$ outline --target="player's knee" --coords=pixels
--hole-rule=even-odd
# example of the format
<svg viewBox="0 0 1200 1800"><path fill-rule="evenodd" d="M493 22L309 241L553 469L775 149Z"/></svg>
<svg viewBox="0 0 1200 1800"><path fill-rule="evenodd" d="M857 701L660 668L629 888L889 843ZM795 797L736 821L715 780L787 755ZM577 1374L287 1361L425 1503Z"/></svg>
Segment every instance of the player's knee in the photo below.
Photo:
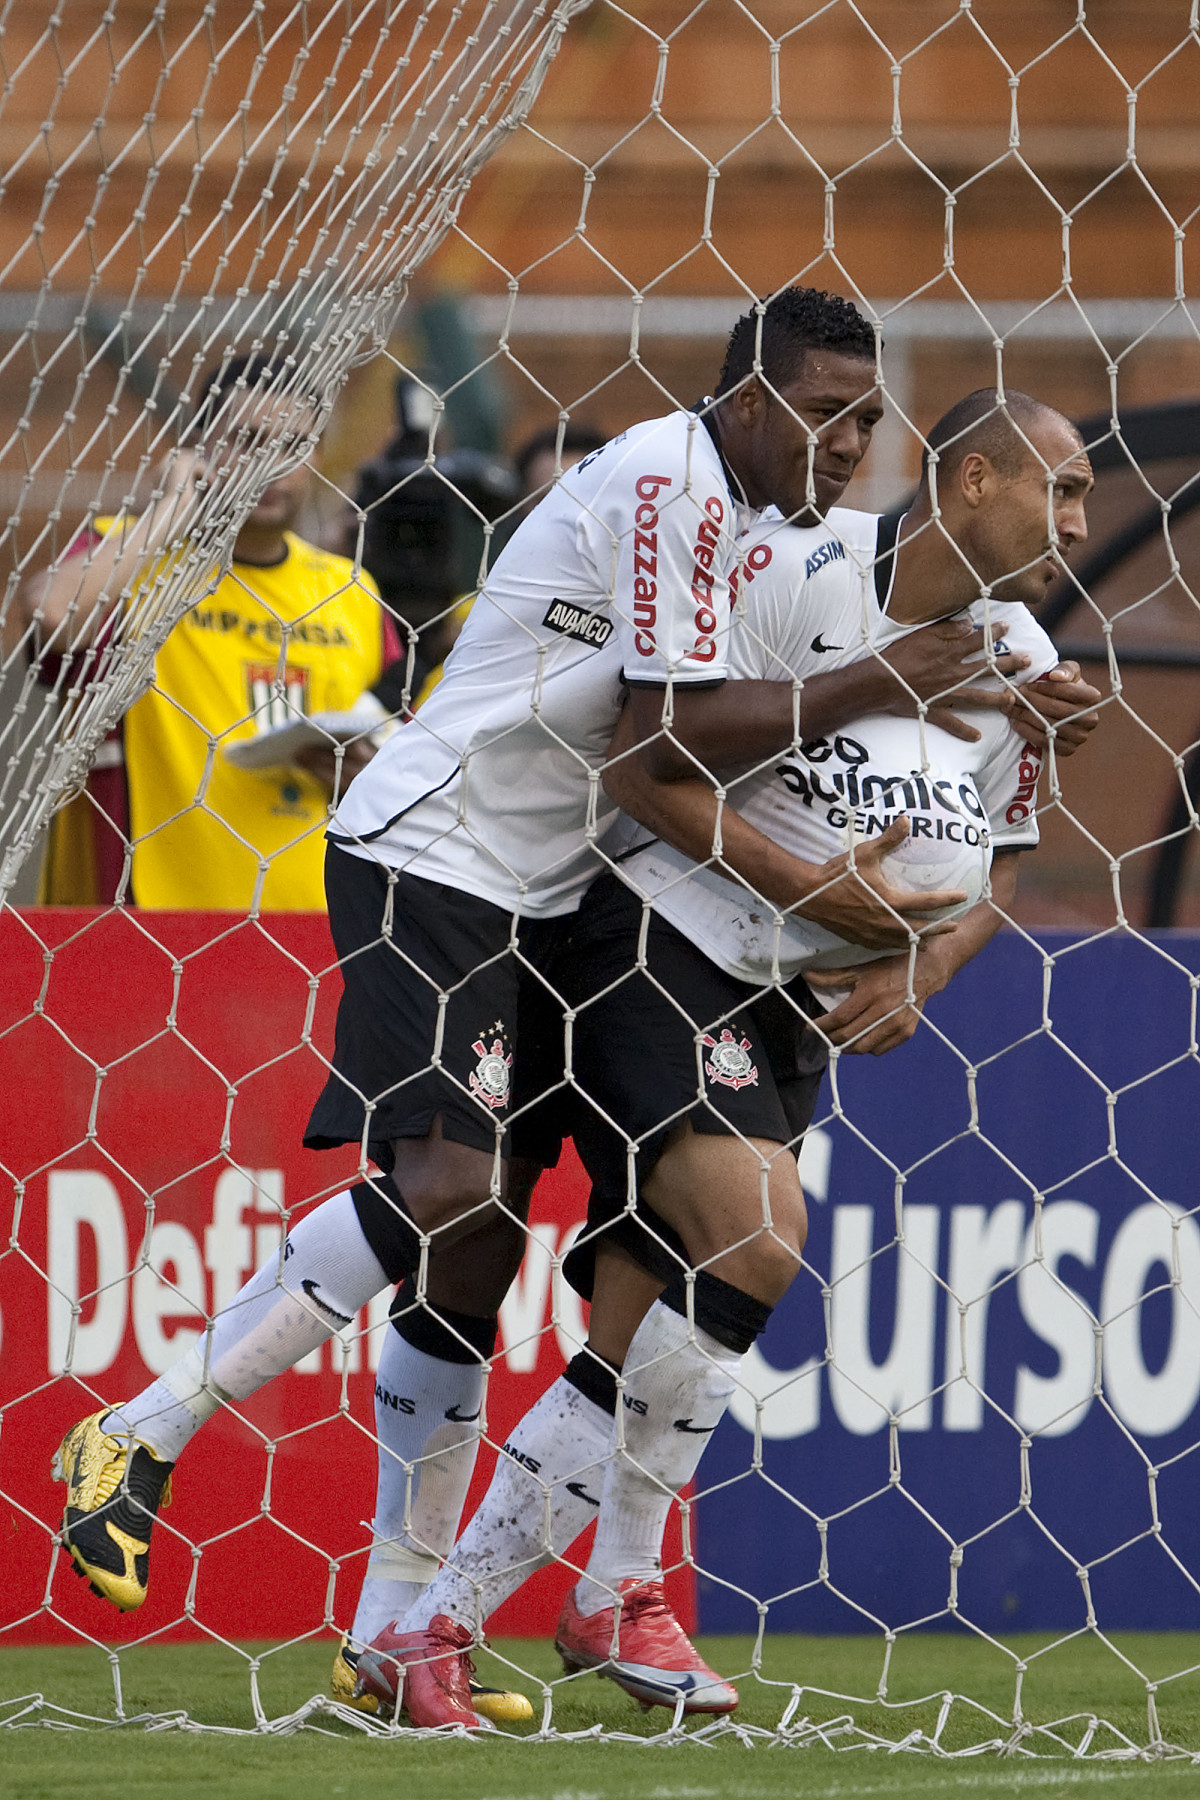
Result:
<svg viewBox="0 0 1200 1800"><path fill-rule="evenodd" d="M459 1236L450 1231L431 1237L429 1257L429 1289L432 1299L482 1313L496 1313L520 1269L529 1238L524 1225L501 1208L488 1205L479 1228Z"/></svg>
<svg viewBox="0 0 1200 1800"><path fill-rule="evenodd" d="M807 1212L804 1197L792 1160L789 1156L786 1161L775 1159L766 1175L765 1190L761 1181L756 1194L754 1211L760 1222L752 1232L745 1247L748 1258L759 1269L759 1281L774 1291L776 1298L781 1297L799 1269L807 1235Z"/></svg>
<svg viewBox="0 0 1200 1800"><path fill-rule="evenodd" d="M405 1282L397 1291L389 1315L391 1324L403 1340L426 1355L444 1362L467 1365L488 1362L494 1351L498 1329L496 1317L463 1312L433 1301L410 1282Z"/></svg>
<svg viewBox="0 0 1200 1800"><path fill-rule="evenodd" d="M496 1212L492 1194L493 1167L491 1158L458 1145L421 1140L396 1143L393 1147L395 1158L395 1178L410 1216L420 1232L435 1237L449 1234L451 1227L465 1223L475 1230Z"/></svg>
<svg viewBox="0 0 1200 1800"><path fill-rule="evenodd" d="M804 1194L797 1186L794 1190L789 1189L778 1209L772 1208L771 1228L783 1242L789 1245L798 1262L803 1253L807 1239L808 1225L807 1209Z"/></svg>
<svg viewBox="0 0 1200 1800"><path fill-rule="evenodd" d="M750 1243L742 1247L738 1260L739 1283L770 1305L777 1304L787 1292L801 1267L803 1239L793 1231L765 1224Z"/></svg>
<svg viewBox="0 0 1200 1800"><path fill-rule="evenodd" d="M765 1194L760 1187L752 1208L747 1200L736 1242L723 1253L707 1257L706 1265L715 1274L773 1306L785 1295L800 1269L807 1232L807 1214L800 1185L784 1171L771 1180ZM715 1251L716 1245L710 1242L706 1247Z"/></svg>

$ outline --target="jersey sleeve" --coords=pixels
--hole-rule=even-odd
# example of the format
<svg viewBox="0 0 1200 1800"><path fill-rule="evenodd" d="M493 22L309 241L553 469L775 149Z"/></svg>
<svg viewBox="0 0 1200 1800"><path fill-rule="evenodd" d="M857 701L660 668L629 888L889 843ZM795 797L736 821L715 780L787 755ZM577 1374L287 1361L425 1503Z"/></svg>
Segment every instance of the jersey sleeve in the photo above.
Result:
<svg viewBox="0 0 1200 1800"><path fill-rule="evenodd" d="M801 684L811 676L842 667L868 654L866 594L878 517L844 510L835 511L821 527L801 528L768 516L738 542L736 562L730 577L733 600L733 623L731 633L731 675Z"/></svg>
<svg viewBox="0 0 1200 1800"><path fill-rule="evenodd" d="M806 543L811 534L776 520L763 522L739 541L730 577L732 616L730 639L730 674L745 679L760 679L800 683L813 670L814 660L808 641L811 636L811 597L807 590Z"/></svg>
<svg viewBox="0 0 1200 1800"><path fill-rule="evenodd" d="M986 763L979 781L979 793L989 816L989 828L994 849L1035 847L1040 837L1037 815L1037 789L1043 762L1041 749L1023 740L1010 725L1000 733L997 749ZM1039 678L1058 663L1058 652L1047 634L1024 607L1008 610L1008 632L998 648L1025 652L1031 660L1017 679L1018 686Z"/></svg>
<svg viewBox="0 0 1200 1800"><path fill-rule="evenodd" d="M1037 817L1037 788L1042 766L1041 750L1023 741L1015 731L1006 727L1000 735L997 751L988 760L978 778L978 790L987 814L993 849L1031 848L1038 844L1040 835Z"/></svg>
<svg viewBox="0 0 1200 1800"><path fill-rule="evenodd" d="M602 519L612 536L613 625L620 643L624 678L632 684L717 684L727 676L730 602L728 573L734 558L735 509L726 485L711 457L694 444L695 429L677 426L675 432L656 432L634 445L606 484Z"/></svg>

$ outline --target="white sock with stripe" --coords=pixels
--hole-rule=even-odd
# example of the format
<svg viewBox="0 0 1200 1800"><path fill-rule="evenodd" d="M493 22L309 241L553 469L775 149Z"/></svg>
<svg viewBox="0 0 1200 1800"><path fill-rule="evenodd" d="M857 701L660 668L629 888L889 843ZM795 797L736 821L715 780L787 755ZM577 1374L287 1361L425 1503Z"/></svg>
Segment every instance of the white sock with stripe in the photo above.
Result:
<svg viewBox="0 0 1200 1800"><path fill-rule="evenodd" d="M349 1190L331 1198L291 1226L281 1256L275 1254L247 1283L180 1360L140 1394L110 1411L102 1427L118 1437L132 1434L162 1459L174 1462L202 1424L226 1402L243 1400L326 1341L389 1283L360 1228Z"/></svg>

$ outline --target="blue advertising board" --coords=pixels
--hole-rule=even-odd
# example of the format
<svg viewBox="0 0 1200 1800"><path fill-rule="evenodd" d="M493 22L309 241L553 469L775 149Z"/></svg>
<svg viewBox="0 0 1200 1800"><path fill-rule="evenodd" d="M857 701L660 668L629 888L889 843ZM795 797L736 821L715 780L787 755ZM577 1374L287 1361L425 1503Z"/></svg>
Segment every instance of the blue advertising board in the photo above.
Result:
<svg viewBox="0 0 1200 1800"><path fill-rule="evenodd" d="M913 1041L883 1058L841 1057L831 1075L800 1164L810 1207L806 1266L746 1363L745 1383L700 1467L697 1514L700 1625L704 1631L754 1631L764 1602L768 1629L833 1633L967 1622L988 1632L1083 1628L1093 1614L1105 1629L1200 1629L1200 1222L1200 1067L1195 1048L1200 936L1175 932L1090 938L1005 932L934 1001Z"/></svg>

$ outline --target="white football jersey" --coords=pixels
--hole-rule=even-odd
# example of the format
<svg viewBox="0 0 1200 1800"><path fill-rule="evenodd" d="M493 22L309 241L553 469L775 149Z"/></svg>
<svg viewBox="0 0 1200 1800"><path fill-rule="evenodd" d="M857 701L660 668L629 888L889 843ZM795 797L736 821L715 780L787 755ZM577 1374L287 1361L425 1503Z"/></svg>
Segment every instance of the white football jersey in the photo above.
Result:
<svg viewBox="0 0 1200 1800"><path fill-rule="evenodd" d="M622 682L717 684L728 674L729 575L737 554L737 536L760 515L743 504L702 419L683 411L637 425L570 469L515 533L488 576L438 685L415 717L391 737L346 792L328 834L341 848L535 916L569 913L603 864L594 847L617 816L597 776L622 707Z"/></svg>
<svg viewBox="0 0 1200 1800"><path fill-rule="evenodd" d="M978 709L966 715L982 736L972 744L916 719L880 714L860 718L840 732L795 746L728 786L729 803L749 822L794 855L816 865L881 832L902 813L911 819L910 839L901 855L926 861L929 875L953 867L953 879L928 879L928 888L963 888L973 906L984 891L993 849L1037 844L1036 791L1041 759L998 711ZM835 508L821 528L802 529L765 517L741 542L744 566L730 644L730 677L796 680L848 665L918 628L896 624L885 611L894 564L894 534L884 543L878 516ZM736 881L656 840L621 858L621 872L663 915L720 966L737 978L760 985L788 979L807 968L846 966L878 954L848 944L815 923L779 911ZM1017 681L1033 680L1058 663L1054 646L1024 605L991 601L967 609L977 625L989 608L997 650L1025 651L1032 659ZM983 670L977 686L999 686L1001 678ZM918 886L896 874L898 886Z"/></svg>

